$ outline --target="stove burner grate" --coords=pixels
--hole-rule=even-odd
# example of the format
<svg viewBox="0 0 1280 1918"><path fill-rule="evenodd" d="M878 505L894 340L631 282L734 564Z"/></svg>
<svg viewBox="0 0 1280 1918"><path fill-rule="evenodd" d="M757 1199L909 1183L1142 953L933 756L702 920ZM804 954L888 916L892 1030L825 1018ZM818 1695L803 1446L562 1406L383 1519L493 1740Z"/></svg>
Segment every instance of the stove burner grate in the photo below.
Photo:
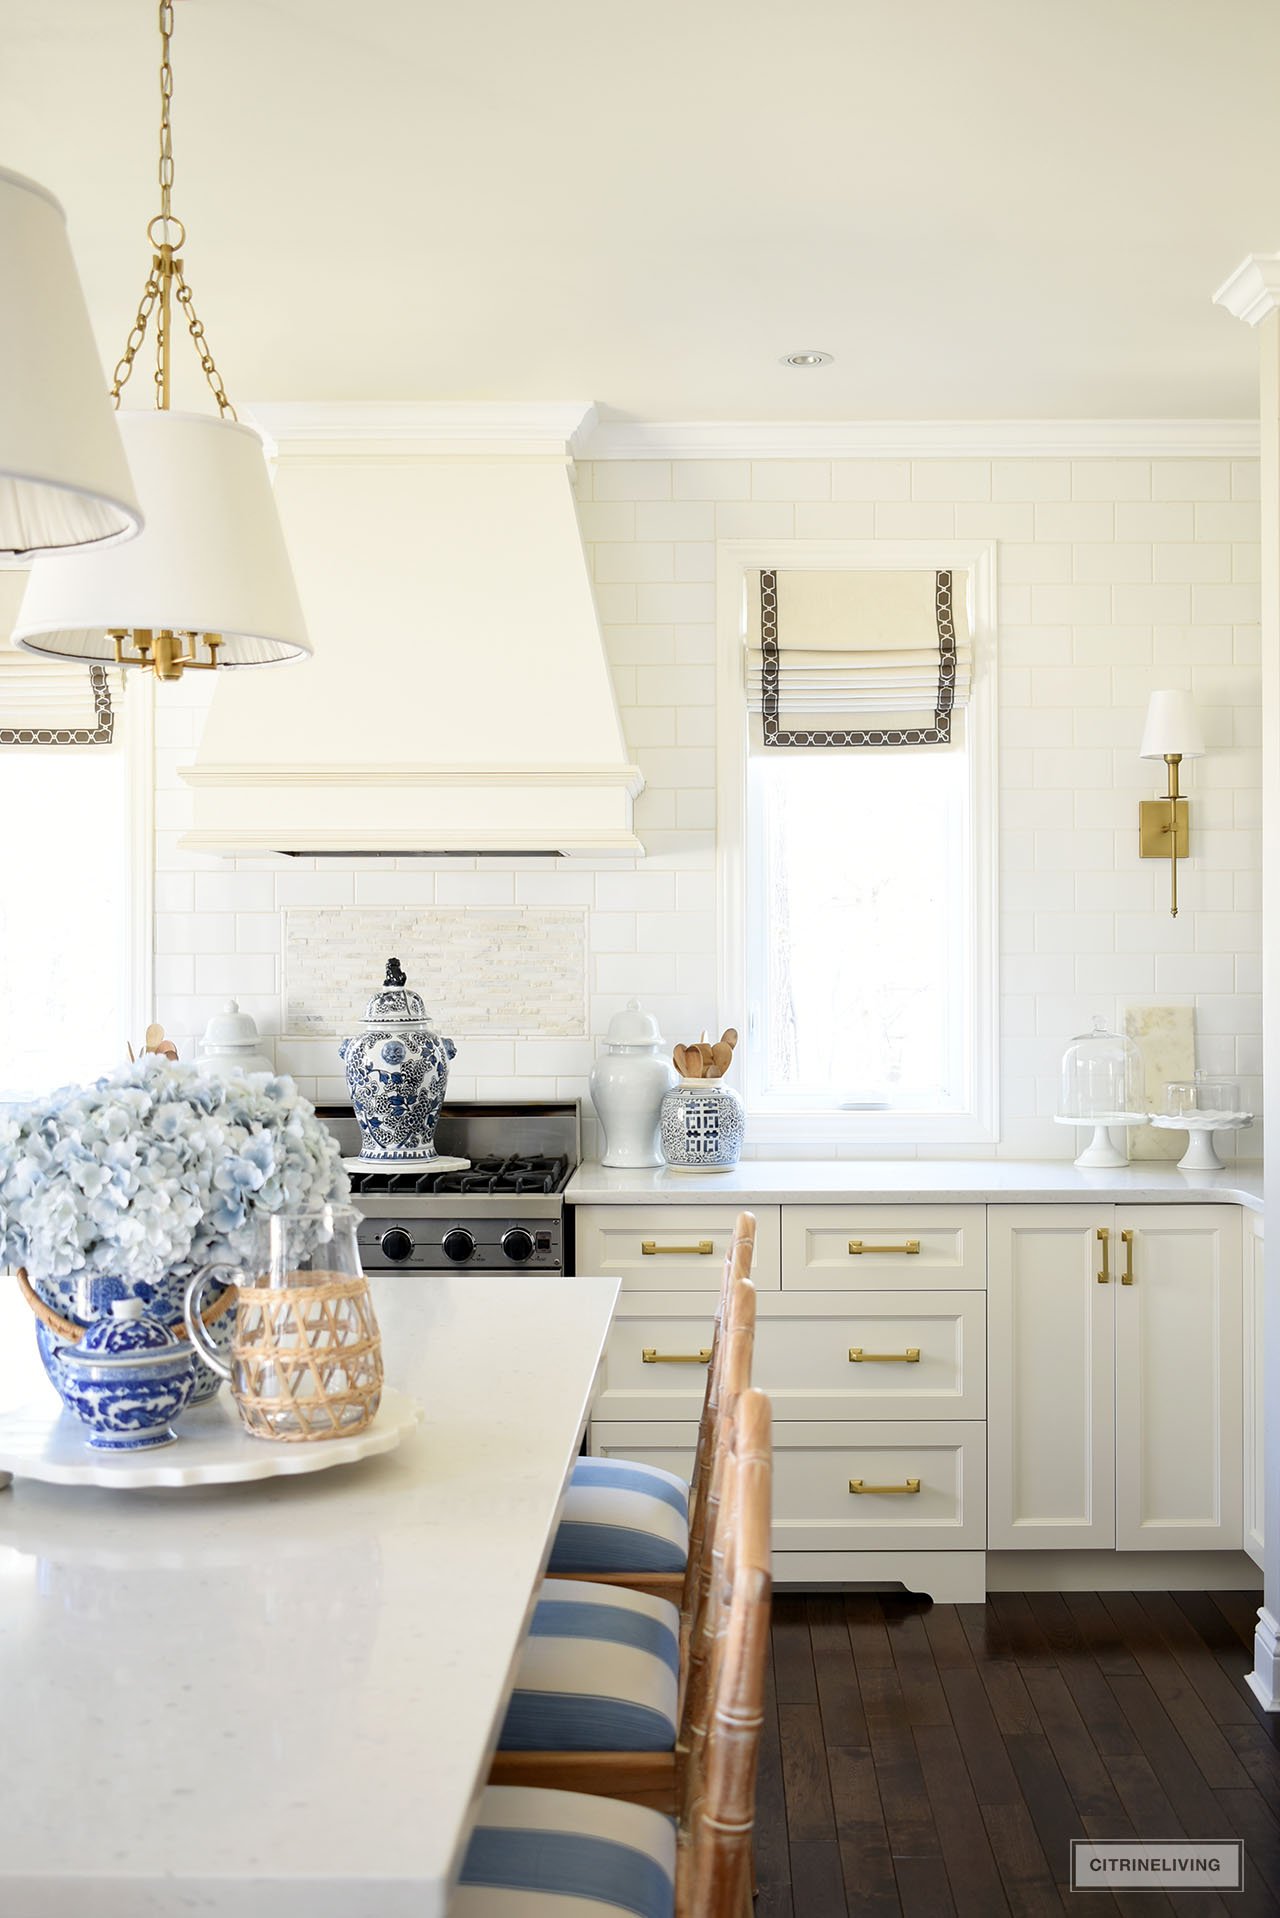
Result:
<svg viewBox="0 0 1280 1918"><path fill-rule="evenodd" d="M401 1173L390 1171L356 1171L351 1174L352 1195L369 1194L439 1196L555 1194L567 1183L570 1168L568 1156L485 1156L474 1161L469 1171Z"/></svg>

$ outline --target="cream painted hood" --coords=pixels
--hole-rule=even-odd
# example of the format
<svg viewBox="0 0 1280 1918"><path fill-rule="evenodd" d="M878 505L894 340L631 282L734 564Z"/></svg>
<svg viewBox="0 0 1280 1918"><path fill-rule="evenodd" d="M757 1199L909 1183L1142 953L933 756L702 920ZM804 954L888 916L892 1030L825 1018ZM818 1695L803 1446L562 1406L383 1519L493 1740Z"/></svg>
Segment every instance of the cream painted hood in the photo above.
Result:
<svg viewBox="0 0 1280 1918"><path fill-rule="evenodd" d="M632 803L644 781L627 757L573 500L570 461L572 434L592 417L583 407L255 407L253 413L277 448L276 494L315 656L288 668L220 672L195 763L183 775L193 790L193 825L184 846L232 854L612 853L642 850L632 831Z"/></svg>

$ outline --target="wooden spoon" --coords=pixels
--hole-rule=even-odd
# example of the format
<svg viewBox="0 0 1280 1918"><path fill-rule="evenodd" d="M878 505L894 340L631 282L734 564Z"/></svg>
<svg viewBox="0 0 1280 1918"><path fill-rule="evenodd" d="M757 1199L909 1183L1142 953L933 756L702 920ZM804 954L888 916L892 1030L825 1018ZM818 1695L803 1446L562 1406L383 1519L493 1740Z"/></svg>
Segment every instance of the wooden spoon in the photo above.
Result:
<svg viewBox="0 0 1280 1918"><path fill-rule="evenodd" d="M730 1027L725 1029L720 1042L728 1046L731 1052L738 1044L739 1034L735 1028Z"/></svg>
<svg viewBox="0 0 1280 1918"><path fill-rule="evenodd" d="M684 1076L700 1080L704 1075L704 1071L700 1048L694 1044L685 1048L686 1063Z"/></svg>
<svg viewBox="0 0 1280 1918"><path fill-rule="evenodd" d="M144 1050L149 1051L154 1051L164 1039L164 1027L156 1022L147 1026L144 1038Z"/></svg>
<svg viewBox="0 0 1280 1918"><path fill-rule="evenodd" d="M711 1047L714 1069L713 1077L721 1077L726 1073L732 1061L733 1047L722 1040Z"/></svg>
<svg viewBox="0 0 1280 1918"><path fill-rule="evenodd" d="M672 1061L678 1073L682 1076L688 1076L687 1057L686 1048L681 1044L676 1044L673 1050Z"/></svg>

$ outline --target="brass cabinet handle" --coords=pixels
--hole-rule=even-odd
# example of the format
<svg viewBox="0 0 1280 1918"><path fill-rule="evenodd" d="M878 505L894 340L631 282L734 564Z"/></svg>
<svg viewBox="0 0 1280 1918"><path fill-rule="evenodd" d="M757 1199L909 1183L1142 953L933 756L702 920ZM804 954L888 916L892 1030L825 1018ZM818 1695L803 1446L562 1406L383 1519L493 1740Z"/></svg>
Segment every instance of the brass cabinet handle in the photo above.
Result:
<svg viewBox="0 0 1280 1918"><path fill-rule="evenodd" d="M712 1348L704 1348L695 1353L668 1353L660 1352L655 1348L642 1348L642 1362L646 1364L666 1363L695 1364L708 1364L712 1356Z"/></svg>
<svg viewBox="0 0 1280 1918"><path fill-rule="evenodd" d="M1109 1284L1111 1277L1109 1260L1110 1242L1110 1233L1107 1227L1099 1227L1096 1231L1096 1237L1101 1247L1102 1268L1097 1275L1097 1283L1102 1284Z"/></svg>
<svg viewBox="0 0 1280 1918"><path fill-rule="evenodd" d="M920 1348L910 1347L899 1353L868 1352L863 1347L850 1347L848 1356L851 1363L880 1362L893 1362L920 1363Z"/></svg>
<svg viewBox="0 0 1280 1918"><path fill-rule="evenodd" d="M1135 1232L1129 1228L1121 1231L1121 1238L1126 1250L1126 1261L1125 1270L1121 1279L1121 1284L1125 1286L1132 1286L1134 1282L1134 1248Z"/></svg>
<svg viewBox="0 0 1280 1918"><path fill-rule="evenodd" d="M865 1253L919 1255L922 1242L917 1239L910 1239L900 1244L867 1245L860 1239L851 1239L848 1243L848 1251L851 1256L861 1255Z"/></svg>
<svg viewBox="0 0 1280 1918"><path fill-rule="evenodd" d="M921 1488L921 1480L917 1478L908 1478L902 1484L870 1485L859 1479L850 1479L848 1489L851 1494L860 1495L918 1495Z"/></svg>
<svg viewBox="0 0 1280 1918"><path fill-rule="evenodd" d="M658 1245L654 1240L642 1240L641 1251L643 1256L667 1255L710 1256L714 1251L713 1240L705 1239L691 1245Z"/></svg>

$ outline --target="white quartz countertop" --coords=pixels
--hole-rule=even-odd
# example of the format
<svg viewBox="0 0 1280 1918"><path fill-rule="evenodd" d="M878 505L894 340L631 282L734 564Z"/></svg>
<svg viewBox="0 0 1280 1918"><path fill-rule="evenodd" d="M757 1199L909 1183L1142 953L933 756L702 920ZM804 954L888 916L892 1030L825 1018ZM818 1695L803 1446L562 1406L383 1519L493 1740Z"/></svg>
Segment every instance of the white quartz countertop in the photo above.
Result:
<svg viewBox="0 0 1280 1918"><path fill-rule="evenodd" d="M390 1381L422 1401L426 1421L396 1452L310 1477L230 1487L122 1492L21 1483L0 1495L0 1678L5 1754L0 1770L0 1912L27 1918L176 1918L176 1914L235 1914L237 1918L440 1918L509 1693L512 1671L583 1426L618 1287L613 1280L391 1276L373 1279ZM39 1380L30 1317L11 1283L0 1286L0 1346L33 1355L25 1387Z"/></svg>
<svg viewBox="0 0 1280 1918"><path fill-rule="evenodd" d="M1237 1203L1259 1212L1262 1208L1262 1167L1255 1163L1238 1164L1216 1173L1182 1173L1171 1161L1137 1161L1113 1170L1084 1170L1067 1161L959 1160L782 1160L750 1159L725 1172L687 1172L668 1169L620 1170L585 1161L574 1174L565 1194L570 1205L709 1204L895 1203L907 1197L922 1202L1165 1202L1172 1201Z"/></svg>

